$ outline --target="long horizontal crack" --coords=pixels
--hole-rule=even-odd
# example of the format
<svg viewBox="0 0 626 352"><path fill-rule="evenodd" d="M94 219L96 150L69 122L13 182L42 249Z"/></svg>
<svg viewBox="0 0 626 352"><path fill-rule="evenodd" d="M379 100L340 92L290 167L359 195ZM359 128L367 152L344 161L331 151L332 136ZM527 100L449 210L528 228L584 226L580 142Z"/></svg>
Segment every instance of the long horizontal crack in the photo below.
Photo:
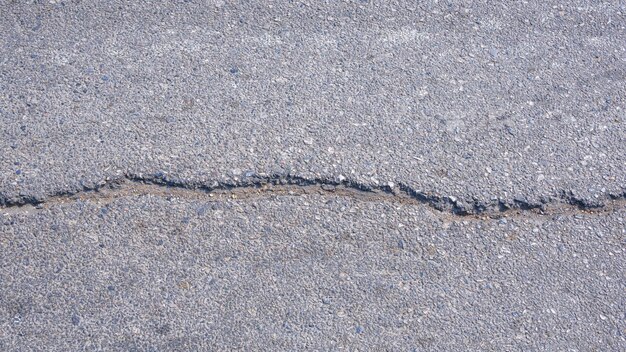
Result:
<svg viewBox="0 0 626 352"><path fill-rule="evenodd" d="M549 214L569 212L605 212L626 206L626 192L619 195L610 195L599 203L593 203L577 198L570 192L561 192L545 199L538 203L534 203L521 199L515 199L511 202L499 200L486 203L475 200L461 200L451 197L435 195L414 189L404 183L380 185L364 184L348 180L310 179L297 176L271 175L273 176L251 175L242 180L230 183L216 182L210 185L186 181L169 179L162 174L146 175L127 174L122 177L105 181L93 186L85 186L79 190L53 193L44 199L26 196L22 196L10 199L0 194L0 208L7 210L23 208L40 209L45 205L51 205L76 200L95 200L104 201L124 197L150 194L165 197L178 197L188 199L243 199L282 195L296 196L310 194L320 194L333 195L378 202L384 201L416 205L426 205L440 212L462 217L475 216L502 217L514 212L518 214Z"/></svg>

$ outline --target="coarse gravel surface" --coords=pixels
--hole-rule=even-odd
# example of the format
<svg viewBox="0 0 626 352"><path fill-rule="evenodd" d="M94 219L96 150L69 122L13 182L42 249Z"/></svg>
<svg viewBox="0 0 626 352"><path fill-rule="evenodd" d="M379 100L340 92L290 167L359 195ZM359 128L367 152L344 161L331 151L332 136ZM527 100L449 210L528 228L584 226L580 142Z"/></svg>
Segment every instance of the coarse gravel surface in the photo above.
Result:
<svg viewBox="0 0 626 352"><path fill-rule="evenodd" d="M250 350L508 351L622 351L626 345L623 314L626 302L624 257L625 209L606 214L575 214L478 220L447 215L420 205L400 205L390 201L370 202L343 196L309 195L215 200L143 195L96 201L78 201L47 206L34 213L23 212L0 217L0 349L5 351L38 350L123 350L127 351Z"/></svg>
<svg viewBox="0 0 626 352"><path fill-rule="evenodd" d="M209 184L219 181L237 182L250 173L291 175L335 180L343 178L372 185L403 182L415 189L469 201L520 200L533 203L566 192L595 205L626 193L626 121L626 8L621 1L425 1L421 2L337 1L319 2L297 1L170 1L154 3L107 1L1 1L0 14L0 199L43 198L50 194L77 190L123 174L162 175L172 179Z"/></svg>
<svg viewBox="0 0 626 352"><path fill-rule="evenodd" d="M242 1L204 0L158 1L0 0L0 351L188 351L199 350L530 351L626 351L626 225L626 2L601 0L543 1L430 0L426 1Z"/></svg>

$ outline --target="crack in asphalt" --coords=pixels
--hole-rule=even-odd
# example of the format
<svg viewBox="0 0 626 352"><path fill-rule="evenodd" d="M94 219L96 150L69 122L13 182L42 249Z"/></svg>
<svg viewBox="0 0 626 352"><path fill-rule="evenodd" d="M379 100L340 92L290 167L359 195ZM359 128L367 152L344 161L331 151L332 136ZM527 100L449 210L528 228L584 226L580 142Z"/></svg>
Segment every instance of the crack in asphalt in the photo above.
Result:
<svg viewBox="0 0 626 352"><path fill-rule="evenodd" d="M293 196L312 194L322 194L340 196L367 201L380 202L384 201L427 206L439 212L462 217L480 216L501 217L511 213L545 215L576 212L595 213L610 211L614 209L626 207L626 192L619 194L610 194L594 203L577 197L570 192L562 191L552 196L542 198L540 202L531 202L524 199L516 198L512 201L496 200L486 203L475 199L469 200L458 199L451 196L442 196L414 189L404 183L378 185L366 184L344 179L312 179L290 175L249 175L240 180L228 182L214 182L210 184L168 178L161 173L152 175L128 174L118 178L108 179L97 184L70 191L60 191L41 198L26 195L10 198L0 193L0 209L18 211L22 209L40 209L45 206L79 200L92 200L105 201L128 196L151 195L166 197L178 197L186 199L245 199L280 195Z"/></svg>

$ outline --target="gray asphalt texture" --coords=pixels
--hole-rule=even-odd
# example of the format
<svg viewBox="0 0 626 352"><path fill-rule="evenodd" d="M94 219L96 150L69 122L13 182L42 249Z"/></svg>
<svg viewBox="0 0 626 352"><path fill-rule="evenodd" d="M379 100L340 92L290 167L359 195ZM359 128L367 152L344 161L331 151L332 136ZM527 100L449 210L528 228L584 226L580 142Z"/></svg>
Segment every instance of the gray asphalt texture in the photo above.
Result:
<svg viewBox="0 0 626 352"><path fill-rule="evenodd" d="M38 3L2 1L0 23L0 196L10 199L23 195L43 198L49 194L75 190L124 173L165 175L170 178L210 184L217 180L238 180L249 172L335 179L342 177L362 183L404 182L413 188L455 198L487 202L493 199L538 201L564 191L591 202L626 193L626 114L626 6L623 1L507 1L431 2L326 1L228 2L169 1L152 4L105 1L49 1Z"/></svg>
<svg viewBox="0 0 626 352"><path fill-rule="evenodd" d="M0 351L132 350L141 351L237 350L486 351L625 351L626 345L626 3L622 1L222 1L0 1Z"/></svg>
<svg viewBox="0 0 626 352"><path fill-rule="evenodd" d="M130 199L124 198L102 203L77 201L28 214L15 214L2 217L0 249L0 350L26 350L69 351L86 350L138 350L142 351L253 350L475 351L621 351L626 345L624 243L626 223L625 209L606 215L580 214L481 220L444 215L422 206L402 206L388 202L370 202L341 197L312 195L221 201L170 199L148 195Z"/></svg>

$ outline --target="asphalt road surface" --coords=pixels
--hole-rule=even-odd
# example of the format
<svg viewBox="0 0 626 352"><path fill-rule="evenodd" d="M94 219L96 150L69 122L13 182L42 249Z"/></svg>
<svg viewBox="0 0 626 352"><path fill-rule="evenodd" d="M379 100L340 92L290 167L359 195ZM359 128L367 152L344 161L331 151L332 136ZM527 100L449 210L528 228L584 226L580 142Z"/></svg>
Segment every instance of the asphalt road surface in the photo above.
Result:
<svg viewBox="0 0 626 352"><path fill-rule="evenodd" d="M626 351L626 225L626 3L622 1L165 1L153 3L110 1L0 1L0 350L227 350L610 351Z"/></svg>
<svg viewBox="0 0 626 352"><path fill-rule="evenodd" d="M182 197L145 196L61 203L49 208L4 217L1 225L0 350L36 349L65 351L88 350L271 350L456 351L618 351L624 348L624 244L626 211L622 209L606 214L565 213L548 216L517 215L499 219L457 218L419 205L327 195L291 195L215 201Z"/></svg>

